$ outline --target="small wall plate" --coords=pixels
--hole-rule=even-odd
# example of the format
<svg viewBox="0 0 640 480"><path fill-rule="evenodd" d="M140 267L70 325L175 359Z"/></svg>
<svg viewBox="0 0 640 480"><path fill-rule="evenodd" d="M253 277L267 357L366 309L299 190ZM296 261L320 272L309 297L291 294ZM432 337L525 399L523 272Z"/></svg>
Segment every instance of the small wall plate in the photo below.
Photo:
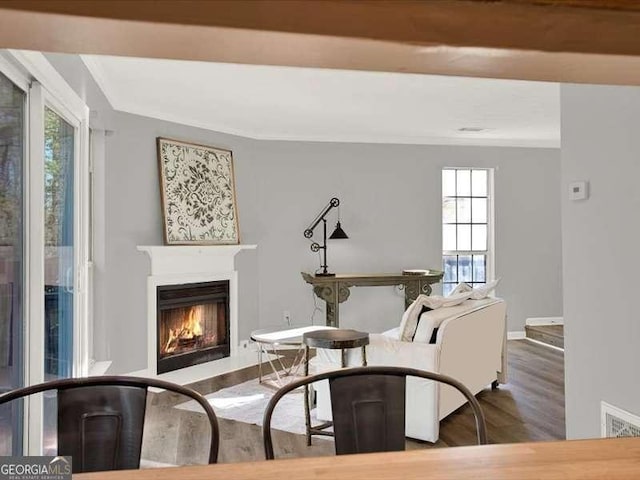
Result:
<svg viewBox="0 0 640 480"><path fill-rule="evenodd" d="M584 181L577 182L573 182L569 184L569 198L574 201L581 200L586 200L588 197L588 182Z"/></svg>

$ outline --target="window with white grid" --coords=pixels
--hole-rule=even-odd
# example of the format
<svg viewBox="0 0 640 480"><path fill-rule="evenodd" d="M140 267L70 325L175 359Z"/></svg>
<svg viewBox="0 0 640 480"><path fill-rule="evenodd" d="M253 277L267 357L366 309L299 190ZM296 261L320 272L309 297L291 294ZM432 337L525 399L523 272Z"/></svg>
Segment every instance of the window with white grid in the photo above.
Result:
<svg viewBox="0 0 640 480"><path fill-rule="evenodd" d="M491 193L492 169L444 168L442 174L443 208L442 212L443 252L443 295L448 295L458 282L465 282L473 286L481 285L492 279L492 202Z"/></svg>

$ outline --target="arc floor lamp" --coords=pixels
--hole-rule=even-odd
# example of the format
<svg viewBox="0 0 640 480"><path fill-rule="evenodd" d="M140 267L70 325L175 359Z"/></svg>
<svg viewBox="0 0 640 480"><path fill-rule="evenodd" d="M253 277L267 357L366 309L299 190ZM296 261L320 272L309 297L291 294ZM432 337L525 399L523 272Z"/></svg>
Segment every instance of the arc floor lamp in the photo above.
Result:
<svg viewBox="0 0 640 480"><path fill-rule="evenodd" d="M317 252L323 249L323 263L321 266L322 272L316 274L316 276L335 276L335 273L328 273L327 258L327 223L326 216L332 209L339 206L340 202L338 198L333 197L325 207L321 211L312 222L307 229L304 230L304 236L309 239L313 237L313 232L317 225L322 221L323 223L323 244L321 245L314 241L309 248L314 252ZM349 238L342 228L341 226L340 217L338 217L336 228L330 236L329 239L347 239Z"/></svg>

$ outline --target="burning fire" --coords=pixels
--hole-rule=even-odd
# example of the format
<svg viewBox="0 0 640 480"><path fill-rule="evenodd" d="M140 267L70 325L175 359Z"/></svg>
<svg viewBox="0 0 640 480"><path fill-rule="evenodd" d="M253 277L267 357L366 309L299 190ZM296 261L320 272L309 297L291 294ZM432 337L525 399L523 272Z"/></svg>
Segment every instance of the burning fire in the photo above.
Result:
<svg viewBox="0 0 640 480"><path fill-rule="evenodd" d="M203 335L202 326L202 315L203 317L202 307L194 306L189 309L188 314L184 317L182 325L177 328L169 330L169 337L165 345L164 352L169 353L174 352L177 348L183 344L188 344L197 341L197 339Z"/></svg>

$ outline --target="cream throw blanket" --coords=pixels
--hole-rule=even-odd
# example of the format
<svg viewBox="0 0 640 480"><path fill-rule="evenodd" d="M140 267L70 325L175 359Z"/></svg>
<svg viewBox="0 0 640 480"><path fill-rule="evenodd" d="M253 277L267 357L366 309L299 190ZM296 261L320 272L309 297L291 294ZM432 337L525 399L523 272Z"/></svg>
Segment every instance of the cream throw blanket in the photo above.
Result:
<svg viewBox="0 0 640 480"><path fill-rule="evenodd" d="M411 342L415 333L423 307L427 307L432 310L443 307L447 307L457 305L472 297L472 290L464 292L458 293L445 297L437 295L429 296L423 294L419 295L413 303L404 312L400 326L400 340Z"/></svg>
<svg viewBox="0 0 640 480"><path fill-rule="evenodd" d="M421 294L416 299L405 311L403 314L399 330L399 338L403 341L411 341L417 327L419 316L422 309L427 303L428 296Z"/></svg>
<svg viewBox="0 0 640 480"><path fill-rule="evenodd" d="M423 306L433 310L443 307L448 307L458 305L468 299L479 299L486 298L491 291L495 289L501 279L499 278L477 288L472 288L467 284L463 282L457 285L453 291L449 296L445 297L438 295L428 296L423 294L419 295L416 299L406 310L403 315L399 329L400 335L400 340L412 342L418 323Z"/></svg>

